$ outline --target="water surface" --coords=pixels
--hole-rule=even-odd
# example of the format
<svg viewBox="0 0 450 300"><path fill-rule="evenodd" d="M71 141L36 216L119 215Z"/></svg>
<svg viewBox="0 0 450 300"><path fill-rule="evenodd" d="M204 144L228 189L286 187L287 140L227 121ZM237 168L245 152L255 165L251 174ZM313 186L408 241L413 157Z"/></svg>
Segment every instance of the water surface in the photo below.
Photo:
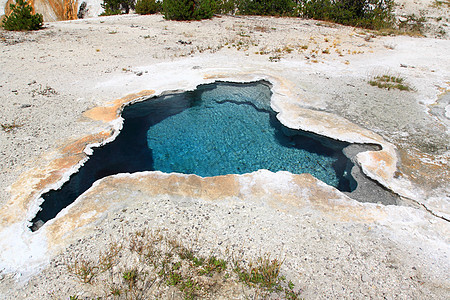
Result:
<svg viewBox="0 0 450 300"><path fill-rule="evenodd" d="M343 154L341 150L349 144L287 128L278 121L275 113L270 107L271 90L269 84L262 82L245 84L218 83L199 86L195 91L162 96L128 106L123 110L124 125L122 131L114 141L102 147L95 149L93 154L78 173L74 174L59 190L49 192L43 195L45 202L41 205L42 209L32 221L35 229L41 224L55 217L57 213L70 204L97 180L113 174L157 170L168 173L174 172L188 174L195 174L205 177L229 174L243 174L265 169L275 172L282 170L297 174L308 173L342 191L351 191L357 186L350 174L352 164Z"/></svg>

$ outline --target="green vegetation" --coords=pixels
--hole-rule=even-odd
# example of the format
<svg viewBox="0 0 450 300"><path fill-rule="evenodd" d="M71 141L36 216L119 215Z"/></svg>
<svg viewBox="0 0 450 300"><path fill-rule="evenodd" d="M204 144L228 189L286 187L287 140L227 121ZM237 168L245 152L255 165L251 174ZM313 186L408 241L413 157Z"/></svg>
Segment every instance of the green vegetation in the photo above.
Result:
<svg viewBox="0 0 450 300"><path fill-rule="evenodd" d="M117 243L111 243L106 251L100 253L98 259L94 261L82 259L78 260L73 263L67 265L68 271L76 276L81 282L86 283L92 283L93 279L99 275L111 269L117 262L117 256L122 249Z"/></svg>
<svg viewBox="0 0 450 300"><path fill-rule="evenodd" d="M194 9L195 1L191 0L164 0L163 3L163 12L165 19L172 20L190 20L194 19Z"/></svg>
<svg viewBox="0 0 450 300"><path fill-rule="evenodd" d="M239 280L250 286L256 286L263 289L268 295L272 292L280 293L284 294L283 299L298 299L299 294L300 293L294 290L295 286L290 280L287 284L286 282L286 278L280 275L280 272L283 261L276 259L270 259L270 256L266 254L255 261L257 262L251 261L247 266L243 266L237 262L235 264L234 271L238 276Z"/></svg>
<svg viewBox="0 0 450 300"><path fill-rule="evenodd" d="M101 252L95 259L86 259L74 254L73 262L66 262L68 272L74 276L81 282L86 284L86 288L96 292L95 297L134 299L147 299L152 295L161 295L170 287L175 287L179 294L186 299L193 299L206 297L213 298L221 295L237 284L242 284L238 288L240 292L266 298L272 295L282 296L283 299L298 299L300 291L296 291L293 283L281 275L281 267L284 261L277 258L271 259L269 255L263 255L254 261L246 262L241 258L234 257L229 260L220 258L213 254L204 255L194 250L192 245L186 246L163 230L142 230L131 234L129 238L118 243L110 243L105 252ZM130 257L135 257L134 263L130 263ZM77 295L73 295L71 299L77 299Z"/></svg>
<svg viewBox="0 0 450 300"><path fill-rule="evenodd" d="M43 16L40 14L32 14L32 7L24 0L17 0L16 4L10 4L11 11L12 11L10 15L5 17L2 22L2 26L7 30L14 31L21 31L38 30L43 27Z"/></svg>
<svg viewBox="0 0 450 300"><path fill-rule="evenodd" d="M221 14L234 14L236 10L236 0L216 0L216 13Z"/></svg>
<svg viewBox="0 0 450 300"><path fill-rule="evenodd" d="M103 2L101 5L104 10L104 11L101 15L101 16L105 16L123 14L123 13L128 14L130 10L135 8L135 0L103 0Z"/></svg>
<svg viewBox="0 0 450 300"><path fill-rule="evenodd" d="M285 16L309 18L327 21L370 29L380 29L393 26L394 22L393 12L394 4L394 0L222 0L216 2L216 13L234 13L244 15L262 15Z"/></svg>
<svg viewBox="0 0 450 300"><path fill-rule="evenodd" d="M394 0L166 0L162 1L150 0L138 0L136 4L136 12L140 14L152 14L161 11L165 19L182 21L208 19L217 14L262 15L299 17L316 19L369 29L377 29L392 28L395 22L393 14ZM105 10L104 15L127 13L134 5L136 0L104 0L102 6Z"/></svg>
<svg viewBox="0 0 450 300"><path fill-rule="evenodd" d="M155 14L161 10L161 6L160 2L156 2L156 0L138 0L136 3L135 7L136 13L143 15L151 14Z"/></svg>
<svg viewBox="0 0 450 300"><path fill-rule="evenodd" d="M40 83L39 86L39 87L32 90L31 93L31 94L33 98L37 96L38 95L45 96L49 97L53 95L57 95L58 93L56 90L51 87L47 85L44 89Z"/></svg>
<svg viewBox="0 0 450 300"><path fill-rule="evenodd" d="M398 25L398 29L401 33L405 33L409 35L423 35L423 30L424 32L426 19L423 15L419 16L414 15L416 14L412 14L407 16L406 15L406 20L402 21L403 20L400 20Z"/></svg>
<svg viewBox="0 0 450 300"><path fill-rule="evenodd" d="M399 77L390 75L379 75L381 76L376 76L372 79L368 81L371 86L375 86L381 88L385 88L389 90L392 89L398 89L402 91L412 91L413 89L405 82L404 78Z"/></svg>
<svg viewBox="0 0 450 300"><path fill-rule="evenodd" d="M260 15L283 16L310 18L370 29L377 29L390 28L394 26L394 19L393 14L394 0L165 0L161 2L154 0L139 0L136 4L136 12L140 14L152 14L161 11L164 15L165 19L182 21L207 19L216 14ZM102 6L105 10L104 15L128 13L129 9L134 7L134 0L104 0Z"/></svg>
<svg viewBox="0 0 450 300"><path fill-rule="evenodd" d="M165 19L181 21L206 19L211 18L216 11L216 2L213 0L163 0L163 12Z"/></svg>
<svg viewBox="0 0 450 300"><path fill-rule="evenodd" d="M380 29L393 26L394 17L393 16L394 0L332 0L300 0L298 9L300 16L307 18L329 21L342 24L370 29Z"/></svg>
<svg viewBox="0 0 450 300"><path fill-rule="evenodd" d="M292 16L294 13L294 9L296 5L295 1L291 0L242 0L240 1L236 1L238 10L240 14L247 15L261 15L284 16Z"/></svg>
<svg viewBox="0 0 450 300"><path fill-rule="evenodd" d="M236 12L237 14L248 15L262 15L287 16L309 18L327 21L370 29L380 29L393 26L394 22L393 12L394 4L394 0L233 0L223 0L216 6L220 13Z"/></svg>

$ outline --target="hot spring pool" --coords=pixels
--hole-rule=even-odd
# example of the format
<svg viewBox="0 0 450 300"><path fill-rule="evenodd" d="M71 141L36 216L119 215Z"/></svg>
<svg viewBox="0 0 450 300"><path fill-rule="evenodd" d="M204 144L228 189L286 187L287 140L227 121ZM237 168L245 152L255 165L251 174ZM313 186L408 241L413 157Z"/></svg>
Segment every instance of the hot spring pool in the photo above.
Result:
<svg viewBox="0 0 450 300"><path fill-rule="evenodd" d="M199 86L195 91L173 94L153 98L126 107L123 112L124 123L122 131L114 141L96 149L84 166L59 189L50 191L42 196L45 200L39 212L32 221L32 230L36 230L40 225L53 218L64 208L70 204L97 180L113 174L157 170L168 173L174 172L188 174L195 174L204 177L232 174L243 174L265 169L275 172L282 170L296 174L309 173L328 184L342 191L351 191L357 186L350 174L352 164L342 151L348 144L285 127L276 119L276 114L270 107L271 90L270 85L264 82L242 84L230 83L216 83Z"/></svg>

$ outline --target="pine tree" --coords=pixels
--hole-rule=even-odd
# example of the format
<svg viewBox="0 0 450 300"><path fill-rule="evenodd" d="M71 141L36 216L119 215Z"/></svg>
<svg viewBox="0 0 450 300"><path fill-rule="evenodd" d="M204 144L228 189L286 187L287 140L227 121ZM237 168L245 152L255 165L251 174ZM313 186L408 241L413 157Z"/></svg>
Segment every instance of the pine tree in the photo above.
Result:
<svg viewBox="0 0 450 300"><path fill-rule="evenodd" d="M194 15L195 1L193 0L163 0L163 10L165 19L182 21L183 20L190 20L194 19Z"/></svg>
<svg viewBox="0 0 450 300"><path fill-rule="evenodd" d="M9 30L17 31L32 30L40 30L43 26L43 16L40 14L32 14L32 7L24 0L17 0L17 4L11 4L10 7L12 11L10 15L5 18L2 23L4 29Z"/></svg>
<svg viewBox="0 0 450 300"><path fill-rule="evenodd" d="M172 20L177 20L181 21L186 20L195 20L206 19L211 18L214 14L216 10L216 4L215 0L163 0L163 11L165 19Z"/></svg>

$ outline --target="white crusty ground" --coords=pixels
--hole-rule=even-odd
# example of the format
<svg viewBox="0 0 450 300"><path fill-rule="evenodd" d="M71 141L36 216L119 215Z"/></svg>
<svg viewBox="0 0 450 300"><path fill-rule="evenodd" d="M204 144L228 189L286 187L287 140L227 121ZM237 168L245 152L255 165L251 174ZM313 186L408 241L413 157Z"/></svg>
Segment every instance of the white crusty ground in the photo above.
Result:
<svg viewBox="0 0 450 300"><path fill-rule="evenodd" d="M193 89L198 84L204 82L203 73L253 74L282 77L289 80L303 107L331 111L381 135L389 142L406 149L425 148L421 143L427 138L436 146L436 157L447 160L448 134L448 120L429 115L426 110L438 100L438 95L449 88L450 42L445 39L376 36L362 30L304 20L254 17L223 17L197 22L172 22L163 20L161 16L141 16L132 15L47 24L45 30L28 33L13 33L0 31L0 99L0 122L5 125L14 123L23 125L12 132L0 131L0 206L9 200L8 188L20 174L32 167L46 165L49 151L109 126L81 117L84 111L131 93L153 88L158 94L164 91ZM303 291L306 298L332 298L445 299L449 297L448 259L449 251L449 223L412 208L398 207L385 208L400 218L370 225L356 222L336 222L331 216L312 210L305 210L283 213L261 204L256 199L228 201L213 203L197 199L182 199L161 196L130 203L122 210L112 212L88 234L55 257L44 253L33 253L41 259L29 270L26 257L35 249L42 249L43 240L31 239L34 244L21 245L22 240L12 235L2 236L2 245L17 243L16 249L29 247L20 258L16 253L1 257L0 296L6 299L51 299L49 292L54 291L63 299L82 289L60 263L70 257L89 254L125 228L127 232L146 226L180 231L181 236L201 235L202 248L220 250L227 246L245 250L251 256L261 250L287 255L284 271ZM406 78L416 91L412 93L381 90L367 85L368 77L385 72L393 73ZM444 172L437 193L430 205L448 214L448 172ZM118 190L116 197L127 197L127 190ZM282 57L280 63L271 61L276 56ZM427 229L426 222L436 224ZM192 42L185 46L178 41ZM15 232L21 236L22 227ZM17 260L16 270L11 262Z"/></svg>

